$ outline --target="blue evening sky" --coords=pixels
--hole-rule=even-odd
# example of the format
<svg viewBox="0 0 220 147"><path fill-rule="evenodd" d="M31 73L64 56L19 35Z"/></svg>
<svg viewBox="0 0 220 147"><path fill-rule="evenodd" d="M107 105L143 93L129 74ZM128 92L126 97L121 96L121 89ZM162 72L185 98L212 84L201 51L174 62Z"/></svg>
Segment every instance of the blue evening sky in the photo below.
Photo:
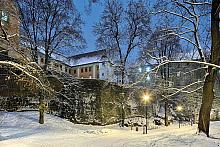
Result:
<svg viewBox="0 0 220 147"><path fill-rule="evenodd" d="M93 27L95 24L95 23L99 21L99 18L103 10L103 7L99 4L92 5L92 9L91 9L90 13L88 13L85 11L85 7L88 6L88 0L74 0L76 7L81 14L82 18L84 22L83 31L83 35L86 40L87 44L87 48L82 52L94 51L97 50L95 43L95 39L96 40L94 33L93 35Z"/></svg>
<svg viewBox="0 0 220 147"><path fill-rule="evenodd" d="M94 34L93 33L93 26L98 22L104 7L102 1L101 1L98 3L92 5L90 13L87 13L85 10L86 7L88 7L88 0L73 0L75 5L77 9L81 14L81 16L84 22L83 31L83 35L86 40L87 44L87 48L82 52L94 51L99 49L96 48L96 39ZM122 3L125 4L129 1L127 0L121 0Z"/></svg>
<svg viewBox="0 0 220 147"><path fill-rule="evenodd" d="M93 27L99 20L103 11L104 4L102 2L104 1L101 1L98 3L92 5L91 10L88 14L86 11L85 11L88 6L88 0L73 0L75 5L77 9L81 14L81 16L84 22L83 30L83 35L86 40L87 44L87 47L79 52L82 53L98 50L98 49L96 46L96 37L93 32ZM139 51L132 51L131 55L130 53L131 59L134 62L137 57L139 53ZM128 0L122 0L119 2L122 2L125 6L128 2ZM147 1L149 4L155 1L153 0L151 1Z"/></svg>

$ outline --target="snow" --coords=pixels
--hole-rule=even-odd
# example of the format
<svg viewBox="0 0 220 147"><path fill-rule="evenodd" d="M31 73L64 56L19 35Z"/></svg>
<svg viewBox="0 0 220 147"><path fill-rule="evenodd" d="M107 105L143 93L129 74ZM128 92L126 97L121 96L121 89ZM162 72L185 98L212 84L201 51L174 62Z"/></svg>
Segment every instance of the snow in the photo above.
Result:
<svg viewBox="0 0 220 147"><path fill-rule="evenodd" d="M52 59L55 60L59 61L66 64L70 66L69 63L70 65L69 60L69 59L63 55L56 53L52 53L51 56Z"/></svg>
<svg viewBox="0 0 220 147"><path fill-rule="evenodd" d="M82 57L78 59L70 59L70 64L69 62L70 66L76 66L88 64L94 63L98 63L101 62L101 57L99 56L90 56L92 57L86 56L87 57Z"/></svg>
<svg viewBox="0 0 220 147"><path fill-rule="evenodd" d="M69 66L76 66L88 64L95 63L101 63L102 61L102 59L103 53L102 53L95 55L86 55L90 53L85 53L85 56L79 57L76 58L75 56L69 57L67 57L57 52L53 52L51 55L52 60L55 60L68 65ZM39 50L40 53L44 55L45 53L45 51L43 47L40 47ZM91 52L91 54L93 53L95 52Z"/></svg>
<svg viewBox="0 0 220 147"><path fill-rule="evenodd" d="M212 137L208 139L205 135L201 134L200 135L196 134L197 129L197 125L192 126L188 125L183 126L179 129L177 124L172 125L168 127L159 127L159 129L153 129L148 131L148 134L142 134L142 127L139 128L140 131L130 130L130 128L121 128L117 125L105 126L95 126L74 124L64 119L59 118L48 114L45 115L45 124L43 125L38 124L38 112L33 111L31 112L1 112L0 117L0 147L140 147L144 146L151 147L170 147L174 146L183 147L187 146L198 147L211 147L220 146L220 122L211 122L211 128L210 133Z"/></svg>

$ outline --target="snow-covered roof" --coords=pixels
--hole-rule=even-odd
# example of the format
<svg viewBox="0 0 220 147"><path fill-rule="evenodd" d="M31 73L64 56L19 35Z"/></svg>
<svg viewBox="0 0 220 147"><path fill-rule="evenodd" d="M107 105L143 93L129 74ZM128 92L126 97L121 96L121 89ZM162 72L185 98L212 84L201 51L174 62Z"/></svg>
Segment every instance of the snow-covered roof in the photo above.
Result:
<svg viewBox="0 0 220 147"><path fill-rule="evenodd" d="M69 66L78 66L87 64L103 62L104 61L106 57L105 54L105 50L100 50L96 51L80 54L68 57L67 57L56 52L52 53L51 56L52 60L55 60L64 64L67 64ZM39 51L42 54L44 54L44 49L42 48L40 48Z"/></svg>
<svg viewBox="0 0 220 147"><path fill-rule="evenodd" d="M96 56L94 57L85 57L77 59L70 59L70 66L76 66L88 64L99 62L101 61L101 58Z"/></svg>
<svg viewBox="0 0 220 147"><path fill-rule="evenodd" d="M105 57L106 57L105 55L105 51L103 50L97 50L99 51L95 51L86 53L73 56L69 57L69 62L70 66L76 66L88 64L101 62L104 61Z"/></svg>
<svg viewBox="0 0 220 147"><path fill-rule="evenodd" d="M60 54L54 53L53 54L52 52L51 57L53 60L57 60L58 61L66 64L70 66L69 59L67 57Z"/></svg>

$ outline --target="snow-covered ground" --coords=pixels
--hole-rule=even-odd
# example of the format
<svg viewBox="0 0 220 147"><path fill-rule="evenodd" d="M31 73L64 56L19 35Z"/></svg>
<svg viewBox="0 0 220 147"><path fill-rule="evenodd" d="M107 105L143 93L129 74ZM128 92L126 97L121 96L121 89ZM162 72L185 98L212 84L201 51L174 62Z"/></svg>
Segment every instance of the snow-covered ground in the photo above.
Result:
<svg viewBox="0 0 220 147"><path fill-rule="evenodd" d="M220 146L220 122L212 122L211 125L211 130L210 130L212 138L208 138L203 135L196 135L197 125L191 126L181 126L180 130L177 125L172 125L168 127L161 127L158 129L149 130L147 134L142 134L142 128L139 128L140 131L130 130L130 128L121 128L117 125L105 126L106 127L96 126L76 125L63 119L53 116L46 114L45 119L45 124L43 125L38 124L38 112L15 112L9 113L0 114L0 147L144 147L179 147L183 146L204 147L213 147Z"/></svg>

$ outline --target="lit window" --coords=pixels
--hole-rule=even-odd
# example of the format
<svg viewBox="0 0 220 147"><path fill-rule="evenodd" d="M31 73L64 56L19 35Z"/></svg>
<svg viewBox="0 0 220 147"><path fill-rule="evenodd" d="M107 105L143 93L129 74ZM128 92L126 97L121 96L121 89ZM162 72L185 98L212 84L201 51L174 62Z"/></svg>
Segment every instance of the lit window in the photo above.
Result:
<svg viewBox="0 0 220 147"><path fill-rule="evenodd" d="M140 66L139 71L140 72L142 72L142 68Z"/></svg>
<svg viewBox="0 0 220 147"><path fill-rule="evenodd" d="M2 21L7 22L9 21L9 13L5 11L1 11L1 12L0 16Z"/></svg>
<svg viewBox="0 0 220 147"><path fill-rule="evenodd" d="M151 67L147 66L149 67L146 67L146 72L150 72L151 71Z"/></svg>

